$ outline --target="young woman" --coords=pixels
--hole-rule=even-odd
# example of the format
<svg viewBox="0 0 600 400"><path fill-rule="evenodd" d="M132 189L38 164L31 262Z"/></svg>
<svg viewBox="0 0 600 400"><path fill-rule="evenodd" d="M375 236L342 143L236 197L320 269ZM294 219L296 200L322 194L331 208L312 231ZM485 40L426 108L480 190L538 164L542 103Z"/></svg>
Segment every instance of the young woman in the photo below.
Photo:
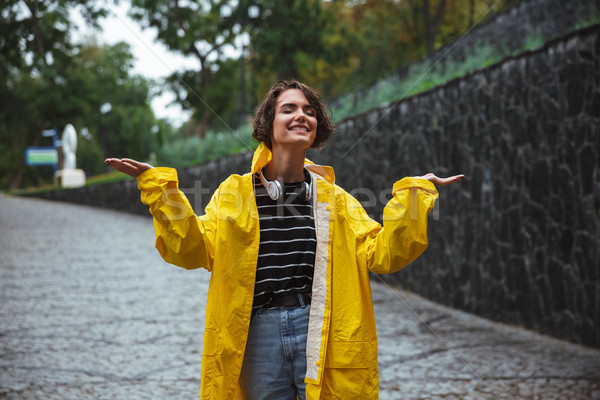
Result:
<svg viewBox="0 0 600 400"><path fill-rule="evenodd" d="M448 185L465 178L461 175L441 179L432 174L416 178L404 178L393 185L393 197L384 209L383 226L369 218L359 202L334 183L334 174L331 167L316 165L305 159L307 148L320 148L333 133L334 127L318 94L305 85L295 81L280 81L271 88L258 110L252 136L261 143L254 155L250 172L242 176L233 174L218 187L202 216L196 216L183 193L179 191L176 170L168 168L157 168L129 159L108 158L106 162L117 169L137 178L142 200L154 217L157 249L167 262L189 269L204 267L212 273L208 292L201 380L201 399L374 399L378 397L377 341L368 272L387 273L399 270L417 258L427 247L427 213L431 211L438 195L435 185Z"/></svg>

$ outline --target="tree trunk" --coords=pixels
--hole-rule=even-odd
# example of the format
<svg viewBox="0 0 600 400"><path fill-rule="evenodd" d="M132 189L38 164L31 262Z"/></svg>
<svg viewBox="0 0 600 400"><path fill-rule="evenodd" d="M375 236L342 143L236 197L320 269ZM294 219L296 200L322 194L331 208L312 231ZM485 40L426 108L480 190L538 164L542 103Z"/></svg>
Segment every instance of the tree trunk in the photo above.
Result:
<svg viewBox="0 0 600 400"><path fill-rule="evenodd" d="M475 4L475 0L470 0L469 5L469 20L467 30L471 29L473 26L474 22Z"/></svg>
<svg viewBox="0 0 600 400"><path fill-rule="evenodd" d="M198 136L201 138L205 137L209 129L212 118L212 111L208 109L206 109L203 113L200 121L199 128Z"/></svg>
<svg viewBox="0 0 600 400"><path fill-rule="evenodd" d="M430 0L423 0L423 13L424 29L426 46L428 54L432 53L435 49L435 39L442 21L445 10L446 4L446 0L440 0L434 17L432 19L431 11L431 7Z"/></svg>
<svg viewBox="0 0 600 400"><path fill-rule="evenodd" d="M16 173L11 179L9 185L9 189L12 190L19 188L22 179L23 173L23 168L19 168Z"/></svg>
<svg viewBox="0 0 600 400"><path fill-rule="evenodd" d="M430 9L430 5L429 0L423 0L423 14L424 32L426 48L428 55L433 51L434 43L434 39L431 26Z"/></svg>

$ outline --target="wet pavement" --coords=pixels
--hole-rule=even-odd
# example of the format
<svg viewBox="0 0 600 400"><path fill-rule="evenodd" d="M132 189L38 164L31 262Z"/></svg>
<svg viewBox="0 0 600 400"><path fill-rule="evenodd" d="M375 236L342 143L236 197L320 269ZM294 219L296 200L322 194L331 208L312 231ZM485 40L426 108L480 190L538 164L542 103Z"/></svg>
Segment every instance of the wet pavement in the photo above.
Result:
<svg viewBox="0 0 600 400"><path fill-rule="evenodd" d="M203 270L187 271L164 263L153 246L154 236L151 218L75 205L0 195L0 399L198 399L205 305L209 273ZM393 289L374 277L372 288L379 335L380 399L600 399L600 349L587 348L490 321L432 303L416 295Z"/></svg>

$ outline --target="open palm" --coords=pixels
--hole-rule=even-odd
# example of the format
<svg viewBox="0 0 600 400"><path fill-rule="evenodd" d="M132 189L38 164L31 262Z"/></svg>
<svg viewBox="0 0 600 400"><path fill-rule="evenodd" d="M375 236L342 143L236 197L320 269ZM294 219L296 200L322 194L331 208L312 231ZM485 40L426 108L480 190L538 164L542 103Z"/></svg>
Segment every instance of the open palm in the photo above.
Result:
<svg viewBox="0 0 600 400"><path fill-rule="evenodd" d="M115 158L107 158L105 161L106 164L111 166L116 169L126 174L135 178L143 172L149 169L153 168L153 166L149 164L140 162L132 159L126 158L121 159Z"/></svg>
<svg viewBox="0 0 600 400"><path fill-rule="evenodd" d="M427 175L416 177L418 178L425 179L431 181L434 185L439 186L447 186L466 179L466 177L462 174L444 178L437 177L436 175L432 173L425 174Z"/></svg>

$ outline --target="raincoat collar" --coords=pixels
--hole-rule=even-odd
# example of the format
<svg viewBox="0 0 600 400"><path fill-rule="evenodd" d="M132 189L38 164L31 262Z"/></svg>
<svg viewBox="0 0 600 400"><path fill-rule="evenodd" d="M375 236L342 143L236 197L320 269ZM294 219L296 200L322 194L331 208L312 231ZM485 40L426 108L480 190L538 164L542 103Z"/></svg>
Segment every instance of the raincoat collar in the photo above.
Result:
<svg viewBox="0 0 600 400"><path fill-rule="evenodd" d="M261 143L254 153L251 169L253 174L260 172L262 168L270 162L272 158L272 151L263 143ZM319 177L327 181L331 184L335 184L335 177L333 169L329 166L322 166L314 163L307 159L305 159L304 167Z"/></svg>

